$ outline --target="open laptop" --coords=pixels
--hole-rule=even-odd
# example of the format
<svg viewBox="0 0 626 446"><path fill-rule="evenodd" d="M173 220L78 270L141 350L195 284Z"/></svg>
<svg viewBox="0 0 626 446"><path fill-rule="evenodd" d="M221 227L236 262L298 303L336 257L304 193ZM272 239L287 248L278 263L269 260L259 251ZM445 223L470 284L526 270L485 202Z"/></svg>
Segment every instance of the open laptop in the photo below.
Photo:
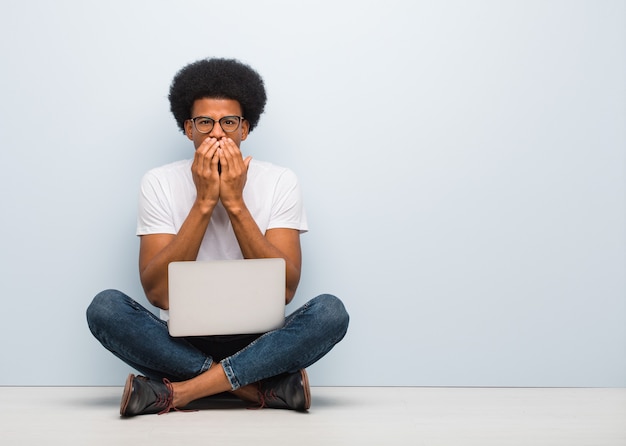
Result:
<svg viewBox="0 0 626 446"><path fill-rule="evenodd" d="M283 327L285 315L285 259L247 259L243 260L198 261L170 262L168 269L169 297L169 314L168 329L171 336L199 336L262 333Z"/></svg>

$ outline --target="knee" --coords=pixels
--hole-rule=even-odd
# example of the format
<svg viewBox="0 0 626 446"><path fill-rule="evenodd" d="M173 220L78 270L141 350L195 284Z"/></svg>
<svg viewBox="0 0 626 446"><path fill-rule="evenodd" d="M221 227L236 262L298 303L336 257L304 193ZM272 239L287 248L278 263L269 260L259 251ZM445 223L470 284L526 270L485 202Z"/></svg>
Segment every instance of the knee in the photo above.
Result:
<svg viewBox="0 0 626 446"><path fill-rule="evenodd" d="M339 340L345 336L349 325L349 315L342 301L334 295L326 294L315 297L316 304L320 306L320 313L325 323L330 330L336 333L336 335Z"/></svg>
<svg viewBox="0 0 626 446"><path fill-rule="evenodd" d="M92 333L96 327L100 326L115 317L119 303L123 301L126 297L124 294L116 290L106 290L97 294L93 299L86 311L87 321Z"/></svg>

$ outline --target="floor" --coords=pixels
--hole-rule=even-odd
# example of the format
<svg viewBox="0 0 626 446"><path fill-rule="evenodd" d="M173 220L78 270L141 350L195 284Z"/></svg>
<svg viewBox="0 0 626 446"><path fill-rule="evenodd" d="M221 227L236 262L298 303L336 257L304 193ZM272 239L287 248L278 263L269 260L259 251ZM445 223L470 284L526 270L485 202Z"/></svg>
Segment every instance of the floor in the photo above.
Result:
<svg viewBox="0 0 626 446"><path fill-rule="evenodd" d="M0 445L108 445L192 445L308 445L473 445L488 446L521 445L530 446L553 445L626 446L626 389L451 388L349 387L312 387L313 404L308 413L269 409L250 410L230 399L218 398L199 402L197 411L121 419L118 415L121 387L0 387Z"/></svg>

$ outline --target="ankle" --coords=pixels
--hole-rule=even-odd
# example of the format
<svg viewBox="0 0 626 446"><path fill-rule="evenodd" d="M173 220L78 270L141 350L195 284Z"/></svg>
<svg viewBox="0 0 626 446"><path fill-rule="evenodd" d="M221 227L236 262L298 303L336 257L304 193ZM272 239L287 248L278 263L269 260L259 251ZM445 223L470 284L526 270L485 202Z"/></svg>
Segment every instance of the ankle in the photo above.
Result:
<svg viewBox="0 0 626 446"><path fill-rule="evenodd" d="M186 393L185 389L184 382L172 382L171 385L173 395L172 398L172 405L175 407L182 407L190 403L192 401L186 397Z"/></svg>
<svg viewBox="0 0 626 446"><path fill-rule="evenodd" d="M245 401L255 403L260 403L261 401L259 397L260 394L259 389L259 383L253 383L240 388L234 391L231 391L232 394Z"/></svg>

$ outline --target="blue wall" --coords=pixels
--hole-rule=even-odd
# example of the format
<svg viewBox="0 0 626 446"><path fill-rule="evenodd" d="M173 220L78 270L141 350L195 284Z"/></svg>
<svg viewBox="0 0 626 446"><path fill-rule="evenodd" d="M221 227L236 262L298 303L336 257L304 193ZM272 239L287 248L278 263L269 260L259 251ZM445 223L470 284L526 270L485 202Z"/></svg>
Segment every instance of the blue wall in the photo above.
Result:
<svg viewBox="0 0 626 446"><path fill-rule="evenodd" d="M265 78L270 102L259 126L242 147L246 154L292 168L302 181L312 231L303 237L305 261L300 289L292 308L322 291L340 295L352 314L348 338L309 371L313 385L468 386L626 386L626 127L626 7L624 1L385 1L137 1L35 1L5 3L0 14L0 119L2 304L0 385L121 385L128 369L91 338L83 314L92 296L103 288L119 288L145 302L137 274L138 239L134 236L137 189L142 173L155 166L192 156L193 146L177 129L168 111L167 94L171 77L186 63L208 56L236 57L254 66Z"/></svg>

